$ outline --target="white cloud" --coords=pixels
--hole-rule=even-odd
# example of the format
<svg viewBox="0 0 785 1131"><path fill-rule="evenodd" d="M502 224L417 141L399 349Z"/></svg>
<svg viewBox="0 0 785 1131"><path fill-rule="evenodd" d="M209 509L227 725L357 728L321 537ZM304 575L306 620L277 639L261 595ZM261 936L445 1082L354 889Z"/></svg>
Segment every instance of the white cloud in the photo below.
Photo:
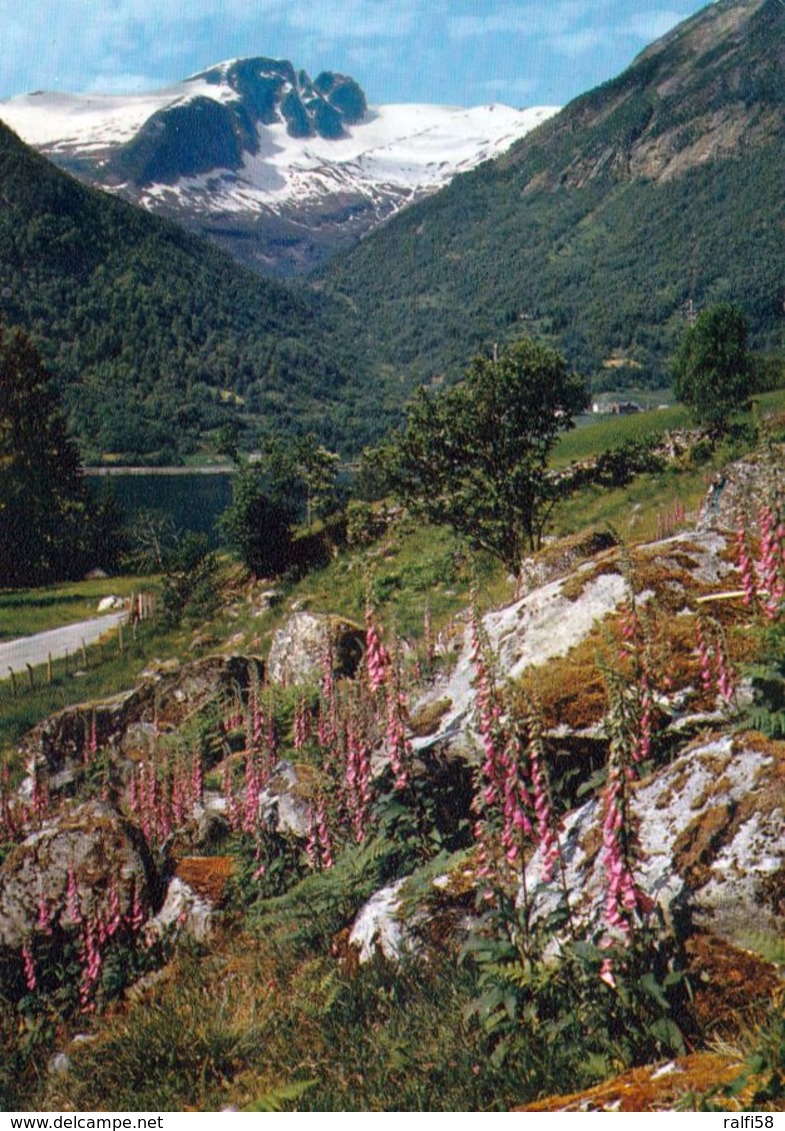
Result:
<svg viewBox="0 0 785 1131"><path fill-rule="evenodd" d="M373 39L396 39L410 35L415 31L422 13L422 5L415 0L399 0L393 6L384 0L344 0L342 4L332 3L293 5L289 8L282 7L280 19L289 26L322 37L325 41Z"/></svg>
<svg viewBox="0 0 785 1131"><path fill-rule="evenodd" d="M612 37L607 32L588 27L551 36L549 42L554 50L568 57L573 58L594 50L601 45L609 43Z"/></svg>

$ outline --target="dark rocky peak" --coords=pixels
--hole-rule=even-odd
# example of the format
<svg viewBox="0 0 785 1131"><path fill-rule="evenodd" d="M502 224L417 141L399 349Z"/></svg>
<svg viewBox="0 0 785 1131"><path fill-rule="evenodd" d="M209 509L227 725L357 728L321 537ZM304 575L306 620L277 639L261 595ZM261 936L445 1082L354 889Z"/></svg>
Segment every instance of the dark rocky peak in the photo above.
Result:
<svg viewBox="0 0 785 1131"><path fill-rule="evenodd" d="M108 180L129 181L139 187L154 183L174 183L181 177L198 175L219 168L240 169L245 154L258 152L258 125L271 126L284 120L289 136L303 138L317 136L327 139L342 137L346 127L362 120L367 109L364 93L351 77L323 71L313 83L304 70L297 72L289 61L258 57L218 65L191 77L185 85L193 85L195 92L154 113L132 140L119 149L107 166ZM223 101L205 94L200 83L213 87L228 87L238 96Z"/></svg>

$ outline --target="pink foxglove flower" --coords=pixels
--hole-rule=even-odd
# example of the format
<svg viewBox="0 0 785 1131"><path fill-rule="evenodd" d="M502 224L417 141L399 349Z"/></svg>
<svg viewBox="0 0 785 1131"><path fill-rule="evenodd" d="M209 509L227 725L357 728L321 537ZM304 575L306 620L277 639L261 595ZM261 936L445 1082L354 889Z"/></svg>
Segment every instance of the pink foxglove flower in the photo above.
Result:
<svg viewBox="0 0 785 1131"><path fill-rule="evenodd" d="M295 704L294 713L294 746L297 751L301 750L306 744L310 736L310 717L305 699L298 699Z"/></svg>
<svg viewBox="0 0 785 1131"><path fill-rule="evenodd" d="M34 992L37 986L37 980L35 963L33 957L29 944L25 943L21 950L23 963L25 983L29 992Z"/></svg>
<svg viewBox="0 0 785 1131"><path fill-rule="evenodd" d="M38 910L36 922L36 929L44 934L48 935L52 935L52 911L47 898L42 891L39 895L38 906Z"/></svg>
<svg viewBox="0 0 785 1131"><path fill-rule="evenodd" d="M737 564L741 577L744 593L744 604L749 607L755 604L757 597L757 587L754 566L748 543L747 531L740 519L737 525L735 544Z"/></svg>
<svg viewBox="0 0 785 1131"><path fill-rule="evenodd" d="M602 962L599 975L600 979L610 987L615 989L617 984L614 976L612 963L610 958L605 958Z"/></svg>
<svg viewBox="0 0 785 1131"><path fill-rule="evenodd" d="M82 921L82 914L78 886L75 871L72 863L68 871L68 875L66 897L66 909L69 920L75 925L80 925Z"/></svg>
<svg viewBox="0 0 785 1131"><path fill-rule="evenodd" d="M785 592L785 530L770 506L763 506L760 511L758 520L761 544L761 557L757 567L760 587L768 595L763 607L768 619L774 619L777 614Z"/></svg>
<svg viewBox="0 0 785 1131"><path fill-rule="evenodd" d="M391 682L387 688L387 748L393 773L395 777L394 787L398 790L405 788L409 780L409 770L412 754L412 745L406 737L404 720L406 707L406 698Z"/></svg>
<svg viewBox="0 0 785 1131"><path fill-rule="evenodd" d="M366 663L369 682L372 690L377 691L385 684L391 664L389 653L383 644L374 620L371 608L367 605L365 614L366 634Z"/></svg>
<svg viewBox="0 0 785 1131"><path fill-rule="evenodd" d="M537 819L537 828L539 844L543 859L543 882L547 884L552 881L555 869L559 861L560 853L559 843L554 831L552 818L548 783L542 760L542 749L539 740L532 740L529 745L529 755L530 775L535 815Z"/></svg>

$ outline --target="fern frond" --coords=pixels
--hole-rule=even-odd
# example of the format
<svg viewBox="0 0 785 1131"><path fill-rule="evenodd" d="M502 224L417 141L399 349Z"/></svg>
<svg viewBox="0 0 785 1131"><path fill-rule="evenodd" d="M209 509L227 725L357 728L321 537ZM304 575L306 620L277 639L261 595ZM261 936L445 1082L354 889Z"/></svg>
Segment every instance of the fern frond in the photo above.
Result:
<svg viewBox="0 0 785 1131"><path fill-rule="evenodd" d="M298 1100L304 1093L316 1084L317 1080L308 1080L293 1083L269 1090L256 1100L242 1108L242 1112L283 1112L285 1103Z"/></svg>

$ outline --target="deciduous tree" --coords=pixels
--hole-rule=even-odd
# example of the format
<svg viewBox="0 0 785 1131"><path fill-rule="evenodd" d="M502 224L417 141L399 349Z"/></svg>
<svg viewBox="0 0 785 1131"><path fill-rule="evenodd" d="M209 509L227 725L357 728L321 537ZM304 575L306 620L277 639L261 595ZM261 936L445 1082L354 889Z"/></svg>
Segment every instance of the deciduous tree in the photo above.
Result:
<svg viewBox="0 0 785 1131"><path fill-rule="evenodd" d="M494 358L476 357L462 382L436 395L421 390L409 405L405 427L385 448L385 461L394 491L433 521L447 523L477 546L488 550L516 573L524 554L538 546L557 494L546 474L547 461L560 431L573 426L573 415L586 404L585 386L554 350L528 339L522 339Z"/></svg>
<svg viewBox="0 0 785 1131"><path fill-rule="evenodd" d="M751 373L750 358L747 348L747 324L744 314L731 304L719 304L701 312L694 323L684 334L674 364L674 390L677 398L688 406L696 422L718 432L724 431L733 413L746 409L749 401Z"/></svg>

